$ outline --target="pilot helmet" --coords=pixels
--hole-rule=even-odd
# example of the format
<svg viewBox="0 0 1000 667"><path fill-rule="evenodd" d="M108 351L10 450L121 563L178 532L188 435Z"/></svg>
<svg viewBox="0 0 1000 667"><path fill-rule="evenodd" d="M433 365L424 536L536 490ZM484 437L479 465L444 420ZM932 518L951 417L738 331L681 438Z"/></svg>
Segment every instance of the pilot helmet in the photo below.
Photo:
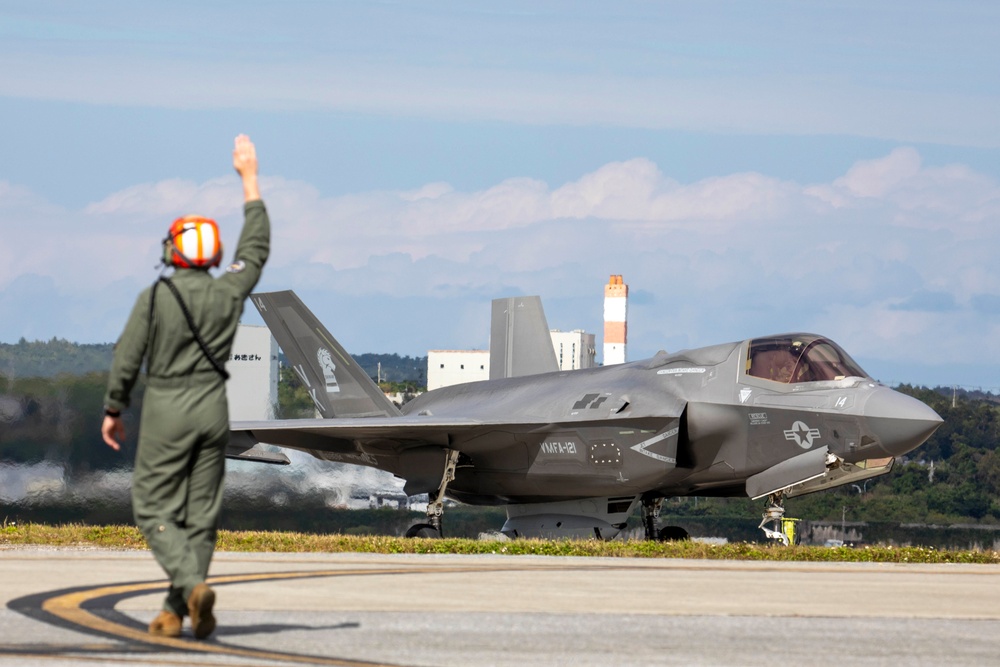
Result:
<svg viewBox="0 0 1000 667"><path fill-rule="evenodd" d="M164 263L179 268L188 268L207 269L219 266L222 256L222 246L217 223L213 219L193 215L189 215L174 220L163 242L164 253L163 258Z"/></svg>

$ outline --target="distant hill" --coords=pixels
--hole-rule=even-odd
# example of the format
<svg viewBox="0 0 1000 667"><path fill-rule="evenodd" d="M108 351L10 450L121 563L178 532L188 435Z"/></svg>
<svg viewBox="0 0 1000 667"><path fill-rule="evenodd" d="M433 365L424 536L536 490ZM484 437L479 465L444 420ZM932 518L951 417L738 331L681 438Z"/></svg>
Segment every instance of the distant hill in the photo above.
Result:
<svg viewBox="0 0 1000 667"><path fill-rule="evenodd" d="M956 387L937 387L933 390L942 396L956 401L961 400L984 401L998 405L1000 405L1000 395L978 389L967 389Z"/></svg>
<svg viewBox="0 0 1000 667"><path fill-rule="evenodd" d="M413 357L405 356L401 357L397 354L384 354L366 353L357 355L352 355L362 369L373 379L379 379L384 382L413 382L417 386L426 386L427 357Z"/></svg>
<svg viewBox="0 0 1000 667"><path fill-rule="evenodd" d="M23 338L15 344L0 343L0 375L10 378L38 377L49 378L61 375L81 375L91 372L109 370L114 344L79 344L56 338L46 341L28 341ZM384 354L366 353L358 355L352 355L369 376L389 382L413 382L417 387L426 385L427 358Z"/></svg>
<svg viewBox="0 0 1000 667"><path fill-rule="evenodd" d="M28 341L23 337L15 344L0 343L0 374L10 378L33 377L54 377L62 374L81 375L96 371L106 371L110 367L114 345L110 343L96 344L79 344L56 338L46 341Z"/></svg>
<svg viewBox="0 0 1000 667"><path fill-rule="evenodd" d="M412 357L395 354L364 353L351 355L364 372L375 381L394 383L411 383L416 387L426 387L427 357ZM282 366L290 366L284 354L280 352L279 357Z"/></svg>

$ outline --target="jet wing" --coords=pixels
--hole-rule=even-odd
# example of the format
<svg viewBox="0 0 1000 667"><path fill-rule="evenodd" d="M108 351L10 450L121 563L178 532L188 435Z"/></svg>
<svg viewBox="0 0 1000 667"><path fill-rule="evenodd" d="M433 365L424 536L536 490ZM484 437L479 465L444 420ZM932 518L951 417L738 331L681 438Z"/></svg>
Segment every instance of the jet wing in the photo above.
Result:
<svg viewBox="0 0 1000 667"><path fill-rule="evenodd" d="M472 454L496 447L488 440L476 439L477 431L537 432L546 430L615 425L622 426L631 421L628 417L595 414L590 417L576 417L570 420L489 418L483 419L455 417L416 416L286 420L242 421L231 423L230 455L249 450L257 442L302 450L338 453L358 452L358 445L387 452L401 453L405 451L424 447L447 448ZM252 459L250 453L236 458ZM646 420L646 415L639 415L639 419Z"/></svg>
<svg viewBox="0 0 1000 667"><path fill-rule="evenodd" d="M431 445L445 447L450 446L451 437L487 425L482 421L470 419L436 419L432 417L382 417L323 419L305 419L232 422L231 429L234 440L242 444L262 443L288 447L296 449L341 452L356 451L355 442L380 442L392 449L401 451L409 448Z"/></svg>

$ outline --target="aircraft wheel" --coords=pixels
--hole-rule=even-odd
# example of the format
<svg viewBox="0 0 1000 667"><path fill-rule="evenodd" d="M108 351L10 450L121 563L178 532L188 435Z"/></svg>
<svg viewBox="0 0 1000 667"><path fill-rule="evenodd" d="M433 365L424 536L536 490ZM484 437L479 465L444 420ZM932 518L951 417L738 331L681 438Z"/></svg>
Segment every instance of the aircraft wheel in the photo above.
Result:
<svg viewBox="0 0 1000 667"><path fill-rule="evenodd" d="M426 538L439 538L440 534L434 526L428 523L419 523L412 526L406 531L405 536L407 538L421 537Z"/></svg>
<svg viewBox="0 0 1000 667"><path fill-rule="evenodd" d="M681 527L677 526L665 526L658 531L657 537L658 541L664 542L669 541L680 541L689 540L690 537L687 531Z"/></svg>

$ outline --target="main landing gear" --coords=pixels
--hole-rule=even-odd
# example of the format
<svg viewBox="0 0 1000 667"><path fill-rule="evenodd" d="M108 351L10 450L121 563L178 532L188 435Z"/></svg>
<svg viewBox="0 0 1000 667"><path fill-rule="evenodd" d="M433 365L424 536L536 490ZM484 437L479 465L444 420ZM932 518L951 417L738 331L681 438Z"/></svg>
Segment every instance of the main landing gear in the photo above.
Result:
<svg viewBox="0 0 1000 667"><path fill-rule="evenodd" d="M443 536L442 523L445 494L448 484L455 479L455 473L459 457L459 452L455 450L448 450L441 482L437 491L430 493L427 508L427 521L413 525L405 532L405 537L410 538L417 537L438 538Z"/></svg>
<svg viewBox="0 0 1000 667"><path fill-rule="evenodd" d="M663 498L642 499L642 516L645 533L645 539L651 541L679 541L691 539L688 532L679 526L667 526L657 529L659 513L662 507Z"/></svg>

